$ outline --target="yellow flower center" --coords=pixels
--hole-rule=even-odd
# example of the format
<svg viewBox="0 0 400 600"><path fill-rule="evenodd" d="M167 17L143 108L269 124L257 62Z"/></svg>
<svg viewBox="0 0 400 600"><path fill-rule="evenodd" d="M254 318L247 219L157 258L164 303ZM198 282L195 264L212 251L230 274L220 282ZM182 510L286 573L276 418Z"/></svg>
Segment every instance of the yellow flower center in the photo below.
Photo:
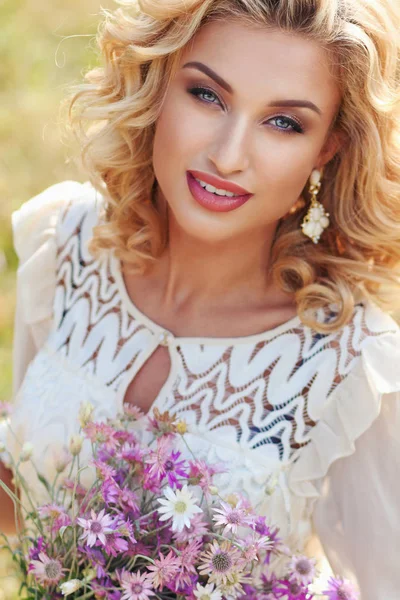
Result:
<svg viewBox="0 0 400 600"><path fill-rule="evenodd" d="M182 514L186 512L187 507L186 503L183 501L177 501L175 504L175 512L179 513L177 514Z"/></svg>

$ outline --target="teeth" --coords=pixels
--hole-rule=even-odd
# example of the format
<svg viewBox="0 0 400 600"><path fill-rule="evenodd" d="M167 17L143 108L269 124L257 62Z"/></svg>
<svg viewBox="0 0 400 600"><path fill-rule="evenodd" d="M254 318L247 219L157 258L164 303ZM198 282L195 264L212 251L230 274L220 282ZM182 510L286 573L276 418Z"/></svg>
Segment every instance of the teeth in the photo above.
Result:
<svg viewBox="0 0 400 600"><path fill-rule="evenodd" d="M215 188L215 187L211 185L204 182L197 178L195 178L200 184L202 187L208 191L217 195L223 196L232 197L240 196L240 194L234 194L231 192L224 190Z"/></svg>

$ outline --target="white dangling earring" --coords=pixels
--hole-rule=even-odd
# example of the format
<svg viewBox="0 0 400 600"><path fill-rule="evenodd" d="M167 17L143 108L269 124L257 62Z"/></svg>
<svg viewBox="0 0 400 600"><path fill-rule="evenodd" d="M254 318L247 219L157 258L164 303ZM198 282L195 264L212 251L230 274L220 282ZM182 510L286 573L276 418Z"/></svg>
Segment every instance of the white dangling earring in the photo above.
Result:
<svg viewBox="0 0 400 600"><path fill-rule="evenodd" d="M319 242L320 237L324 230L328 227L330 222L329 217L329 213L326 212L322 204L317 199L317 197L321 187L321 178L322 174L320 170L314 169L311 174L309 191L312 196L311 204L308 212L301 226L304 235L312 239L315 244Z"/></svg>

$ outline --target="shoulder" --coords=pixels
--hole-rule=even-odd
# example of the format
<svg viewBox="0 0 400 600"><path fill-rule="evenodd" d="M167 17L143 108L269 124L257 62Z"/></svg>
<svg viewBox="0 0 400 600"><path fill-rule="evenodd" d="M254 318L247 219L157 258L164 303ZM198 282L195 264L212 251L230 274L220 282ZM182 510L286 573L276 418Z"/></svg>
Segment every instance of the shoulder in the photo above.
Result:
<svg viewBox="0 0 400 600"><path fill-rule="evenodd" d="M387 365L393 366L400 358L400 328L394 317L369 300L365 300L355 306L352 316L349 322L332 333L314 335L311 330L309 334L310 339L320 339L321 348L334 350L338 363L338 370L343 374L349 374L355 366L362 362L371 367L373 363L385 372ZM330 311L321 311L321 318L327 323L337 315L333 306ZM381 361L386 357L385 364ZM333 356L332 352L326 355Z"/></svg>
<svg viewBox="0 0 400 600"><path fill-rule="evenodd" d="M60 222L66 220L66 225L81 215L95 212L96 200L99 206L102 202L102 198L89 182L82 183L71 180L66 180L50 186L28 200L17 210L12 213L11 219L12 223L14 247L19 259L20 263L24 263L44 246L52 245L55 240L56 232Z"/></svg>
<svg viewBox="0 0 400 600"><path fill-rule="evenodd" d="M97 215L103 199L89 182L83 183L68 180L52 185L28 200L12 214L13 242L19 261L17 273L17 303L20 307L22 322L37 329L46 322L46 331L52 319L54 298L57 281L57 257L61 247L59 238L73 230L86 217ZM41 339L46 336L40 334Z"/></svg>
<svg viewBox="0 0 400 600"><path fill-rule="evenodd" d="M362 369L369 382L381 393L388 393L400 391L400 328L395 319L373 303L369 302L363 308L360 315L358 327L361 331L361 349Z"/></svg>
<svg viewBox="0 0 400 600"><path fill-rule="evenodd" d="M356 441L368 430L379 416L384 402L390 397L400 398L400 329L395 319L370 301L356 306L351 321L331 336L337 354L339 376L331 394L321 404L321 409L316 420L316 425L312 428L307 445L297 454L290 475L291 487L296 494L316 498L320 496L320 486L331 465L338 459L352 455L356 448Z"/></svg>
<svg viewBox="0 0 400 600"><path fill-rule="evenodd" d="M337 373L336 386L344 390L359 389L363 380L367 386L374 387L380 394L400 390L400 328L394 317L369 300L365 300L356 305L351 320L344 326L335 332L326 336L325 341L325 348L334 349L337 363ZM328 352L326 356L333 356Z"/></svg>

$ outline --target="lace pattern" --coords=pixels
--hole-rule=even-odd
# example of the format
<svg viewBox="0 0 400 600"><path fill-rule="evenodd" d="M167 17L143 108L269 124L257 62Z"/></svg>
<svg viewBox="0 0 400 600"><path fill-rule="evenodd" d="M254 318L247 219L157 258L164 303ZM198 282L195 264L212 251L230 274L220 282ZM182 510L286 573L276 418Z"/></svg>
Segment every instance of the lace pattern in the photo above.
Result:
<svg viewBox="0 0 400 600"><path fill-rule="evenodd" d="M168 409L196 426L198 430L212 432L220 429L242 448L253 449L268 446L268 452L283 463L293 458L310 440L310 434L331 394L346 377L360 356L364 341L386 332L370 330L364 306L358 305L351 322L337 333L320 334L301 324L258 335L227 342L214 340L212 345L202 340L168 337L171 359L171 383L164 398L157 398L154 404L163 410ZM86 244L99 217L98 208L87 202L67 204L60 221L57 258L57 283L55 299L55 327L52 344L60 354L77 365L80 371L94 376L107 387L115 391L126 386L128 375L131 379L160 342L158 325L152 330L128 311L122 300L113 272L110 256L98 261L87 252ZM334 317L334 313L326 311L318 316L326 321Z"/></svg>

